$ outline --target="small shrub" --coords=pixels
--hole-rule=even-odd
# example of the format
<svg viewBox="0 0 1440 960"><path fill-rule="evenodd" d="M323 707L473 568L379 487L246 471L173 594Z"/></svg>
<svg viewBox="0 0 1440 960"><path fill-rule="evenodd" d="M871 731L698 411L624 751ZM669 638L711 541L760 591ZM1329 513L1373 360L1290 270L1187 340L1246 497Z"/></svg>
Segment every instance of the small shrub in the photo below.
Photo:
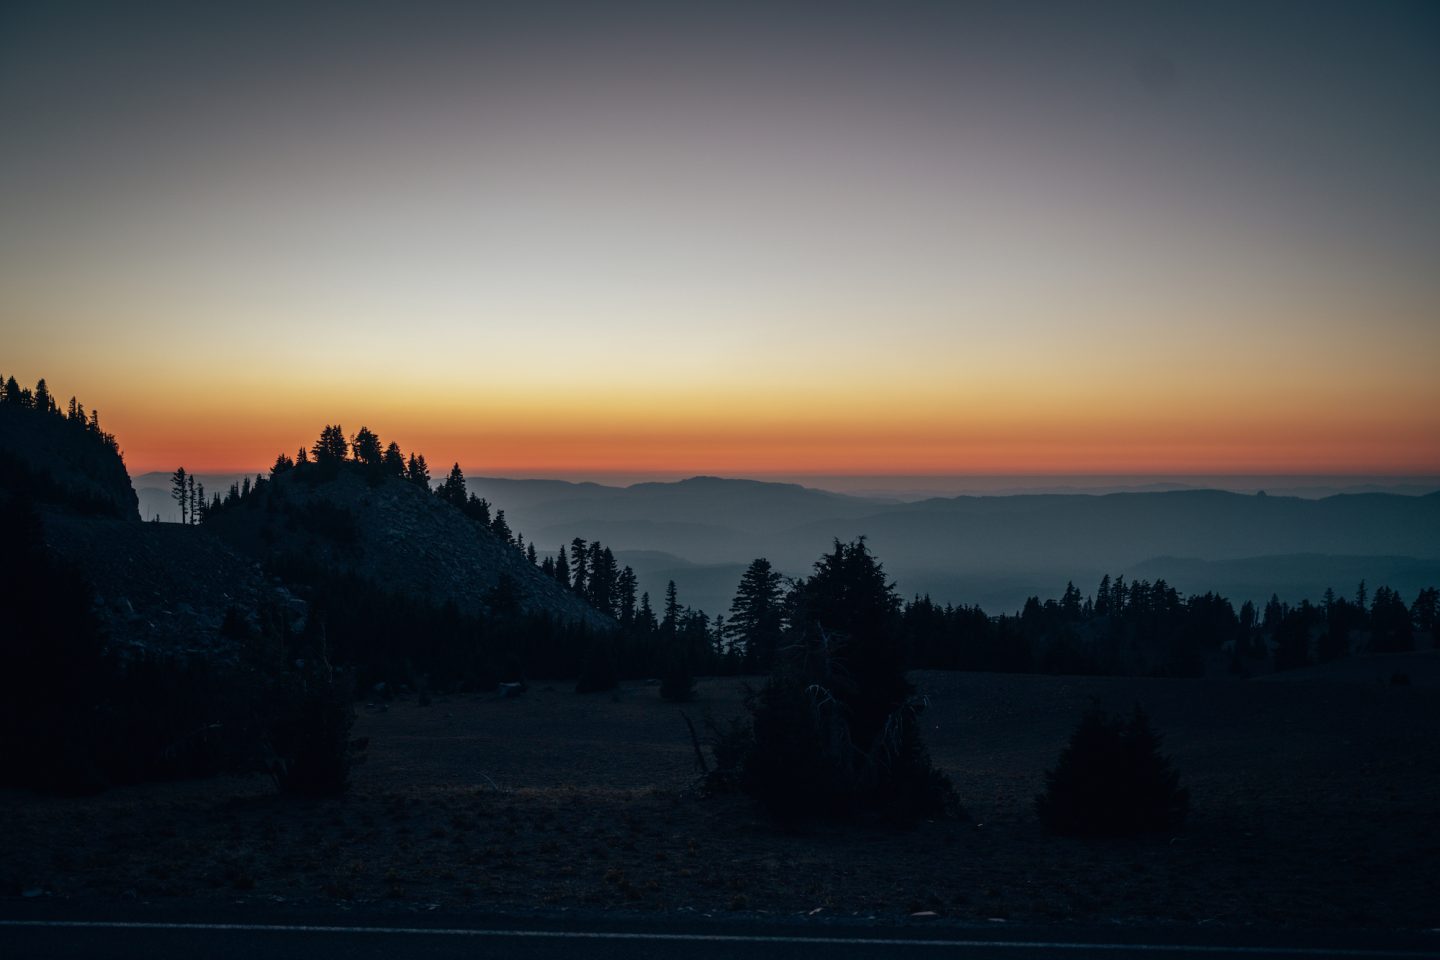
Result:
<svg viewBox="0 0 1440 960"><path fill-rule="evenodd" d="M1179 786L1179 775L1168 758L1160 752L1161 737L1152 730L1147 715L1137 706L1129 720L1109 714L1095 706L1086 711L1054 769L1046 772L1046 791L1036 798L1036 810L1044 827L1053 833L1067 835L1116 836L1170 831L1181 826L1188 811L1188 792Z"/></svg>
<svg viewBox="0 0 1440 960"><path fill-rule="evenodd" d="M322 658L303 664L299 670L281 683L283 702L271 731L268 769L280 792L314 797L339 795L345 791L352 767L360 761L365 743L349 738L354 719L353 676L347 671L337 671Z"/></svg>
<svg viewBox="0 0 1440 960"><path fill-rule="evenodd" d="M707 715L704 722L707 733L704 745L709 746L714 766L706 773L705 788L715 792L728 791L739 786L742 773L746 759L754 745L753 729L748 719L741 717L728 717L723 724ZM753 691L748 691L747 696L753 696Z"/></svg>

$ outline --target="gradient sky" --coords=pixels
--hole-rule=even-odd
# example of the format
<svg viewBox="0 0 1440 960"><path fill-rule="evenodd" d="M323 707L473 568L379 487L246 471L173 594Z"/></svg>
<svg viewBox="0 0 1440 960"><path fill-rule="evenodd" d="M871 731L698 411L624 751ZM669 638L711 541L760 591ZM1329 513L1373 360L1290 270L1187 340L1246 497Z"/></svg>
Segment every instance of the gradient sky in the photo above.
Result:
<svg viewBox="0 0 1440 960"><path fill-rule="evenodd" d="M1440 3L653 4L45 4L0 6L0 371L79 395L119 437L131 469L255 469L336 421L490 474L1440 473Z"/></svg>

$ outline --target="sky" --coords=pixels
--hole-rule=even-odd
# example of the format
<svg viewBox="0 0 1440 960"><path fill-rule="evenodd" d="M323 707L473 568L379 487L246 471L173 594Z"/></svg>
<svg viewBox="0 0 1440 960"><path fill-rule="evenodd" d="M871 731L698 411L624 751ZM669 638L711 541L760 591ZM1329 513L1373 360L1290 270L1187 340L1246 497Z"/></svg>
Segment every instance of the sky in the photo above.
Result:
<svg viewBox="0 0 1440 960"><path fill-rule="evenodd" d="M130 469L256 470L337 422L489 475L583 476L1440 474L1440 6L1432 3L621 3L7 4L0 12L0 372L79 396L119 438Z"/></svg>

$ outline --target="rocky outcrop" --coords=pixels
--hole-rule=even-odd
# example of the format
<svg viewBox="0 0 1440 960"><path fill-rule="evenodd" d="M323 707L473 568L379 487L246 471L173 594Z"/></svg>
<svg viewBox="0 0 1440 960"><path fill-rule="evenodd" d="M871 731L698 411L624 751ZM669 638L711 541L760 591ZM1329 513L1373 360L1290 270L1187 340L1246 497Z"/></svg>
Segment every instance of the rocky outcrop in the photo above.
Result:
<svg viewBox="0 0 1440 960"><path fill-rule="evenodd" d="M200 654L225 660L236 653L234 641L223 636L221 626L232 608L253 630L263 618L282 621L296 629L303 621L306 605L277 583L266 581L254 559L241 556L202 528L172 524L128 522L105 517L81 517L48 509L43 518L46 544L79 570L95 591L95 609L111 646L123 654L142 652L184 656Z"/></svg>
<svg viewBox="0 0 1440 960"><path fill-rule="evenodd" d="M348 463L335 475L326 479L313 467L288 471L263 484L246 499L213 515L204 525L241 552L291 568L358 576L382 590L439 605L452 601L463 613L486 614L493 590L507 579L511 596L523 611L606 629L615 623L545 575L516 549L426 489L400 479L376 476Z"/></svg>

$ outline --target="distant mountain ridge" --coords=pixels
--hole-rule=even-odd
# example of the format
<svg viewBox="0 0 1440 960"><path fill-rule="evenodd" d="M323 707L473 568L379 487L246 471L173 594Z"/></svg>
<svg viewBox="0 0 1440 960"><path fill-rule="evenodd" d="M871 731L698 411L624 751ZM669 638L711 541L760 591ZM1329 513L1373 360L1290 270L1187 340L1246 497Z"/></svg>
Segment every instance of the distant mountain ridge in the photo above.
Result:
<svg viewBox="0 0 1440 960"><path fill-rule="evenodd" d="M981 603L996 612L1017 608L1027 595L1056 596L1069 580L1089 591L1104 573L1124 573L1163 556L1208 563L1245 561L1223 579L1243 599L1318 581L1349 590L1351 574L1374 558L1403 558L1401 566L1375 560L1374 580L1390 569L1430 570L1422 561L1440 558L1440 495L1342 494L1315 499L1206 490L943 497L907 503L830 493L790 484L708 478L618 488L558 481L470 479L471 488L506 510L510 522L548 553L574 536L600 540L627 557L641 550L669 554L674 561L635 563L642 588L654 594L675 578L683 599L714 613L728 608L728 597L719 591L721 571L763 555L789 575L802 575L832 540L866 536L903 593L929 592L943 602ZM1286 573L1286 562L1254 559L1309 556L1305 578ZM1175 585L1186 592L1203 588L1176 578Z"/></svg>
<svg viewBox="0 0 1440 960"><path fill-rule="evenodd" d="M1238 602L1275 593L1296 601L1318 583L1350 591L1354 573L1366 569L1373 584L1393 577L1397 590L1426 579L1440 553L1440 494L1342 493L1316 498L1186 489L1100 493L1086 491L933 497L910 502L829 492L796 484L703 476L677 481L636 483L626 487L550 479L525 480L471 476L468 487L504 511L511 526L548 555L576 536L605 543L634 565L642 589L660 597L669 578L677 581L683 601L713 613L726 611L742 565L763 555L788 575L803 575L832 540L865 535L904 594L928 592L941 602L978 603L995 612L1016 609L1028 595L1056 596L1070 580L1088 592L1104 573L1165 577L1185 592L1220 588ZM148 473L143 484L168 476ZM151 496L169 498L158 486Z"/></svg>

